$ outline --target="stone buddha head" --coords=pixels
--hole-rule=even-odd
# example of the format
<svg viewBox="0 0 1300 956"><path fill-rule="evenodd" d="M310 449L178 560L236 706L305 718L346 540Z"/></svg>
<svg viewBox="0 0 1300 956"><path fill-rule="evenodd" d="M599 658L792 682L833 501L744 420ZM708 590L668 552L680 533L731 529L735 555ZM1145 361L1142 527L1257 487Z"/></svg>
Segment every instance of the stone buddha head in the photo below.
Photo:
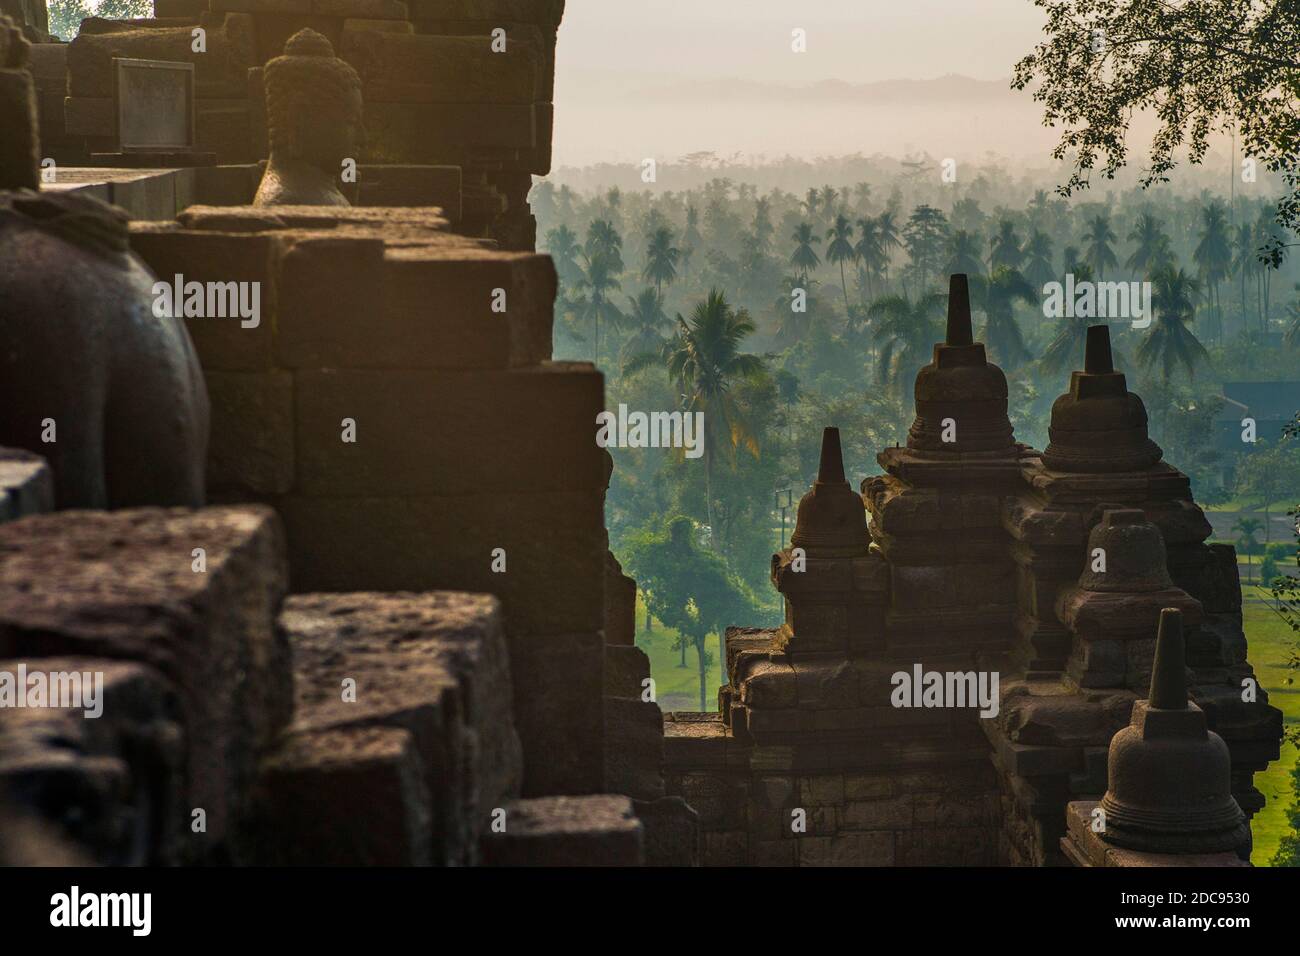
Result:
<svg viewBox="0 0 1300 956"><path fill-rule="evenodd" d="M270 145L270 159L254 204L350 205L339 189L344 160L357 157L363 134L361 80L351 65L336 57L328 39L312 29L302 29L289 39L281 56L270 59L263 70Z"/></svg>

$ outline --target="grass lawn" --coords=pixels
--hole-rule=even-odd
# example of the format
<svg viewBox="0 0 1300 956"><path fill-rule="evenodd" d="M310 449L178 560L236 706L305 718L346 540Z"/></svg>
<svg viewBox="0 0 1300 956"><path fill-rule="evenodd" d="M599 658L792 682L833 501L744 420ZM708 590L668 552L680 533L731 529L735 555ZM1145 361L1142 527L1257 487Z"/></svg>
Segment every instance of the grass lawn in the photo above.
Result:
<svg viewBox="0 0 1300 956"><path fill-rule="evenodd" d="M1270 703L1283 711L1285 724L1291 729L1300 723L1300 674L1284 666L1294 648L1296 636L1275 613L1261 603L1249 601L1243 607L1249 659L1261 684L1269 694ZM1252 862L1257 866L1267 866L1287 828L1285 810L1293 800L1289 775L1297 760L1297 749L1291 745L1284 745L1280 759L1269 765L1268 770L1255 774L1255 783L1267 800L1266 806L1251 820L1254 839ZM1289 685L1283 682L1292 677L1298 681Z"/></svg>
<svg viewBox="0 0 1300 956"><path fill-rule="evenodd" d="M645 610L638 594L636 617L637 634L635 644L648 654L658 702L662 711L700 711L698 665L696 653L693 647L688 647L686 653L686 667L680 667L681 653L672 649L677 636L676 630L666 628L656 620L649 634L641 632L645 621ZM717 711L717 691L722 683L721 670L718 660L718 637L710 634L707 645L713 659L707 674L705 710Z"/></svg>

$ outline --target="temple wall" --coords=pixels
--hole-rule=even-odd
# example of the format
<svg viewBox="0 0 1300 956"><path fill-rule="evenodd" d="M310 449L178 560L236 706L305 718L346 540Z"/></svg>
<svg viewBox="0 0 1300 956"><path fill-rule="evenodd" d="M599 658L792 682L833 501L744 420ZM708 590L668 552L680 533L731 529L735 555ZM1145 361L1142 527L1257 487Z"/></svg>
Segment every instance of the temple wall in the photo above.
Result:
<svg viewBox="0 0 1300 956"><path fill-rule="evenodd" d="M159 276L199 281L259 283L262 312L257 328L243 328L237 318L191 318L187 322L205 372L213 411L208 471L210 499L225 502L259 501L273 505L284 522L294 592L464 590L496 594L503 601L525 757L525 793L583 793L603 790L604 461L590 428L603 404L603 378L588 364L550 362L550 328L556 279L548 256L498 251L442 231L445 223L429 210L301 210L317 227L261 231L262 210L194 206L179 225L134 224L132 246ZM494 290L502 290L505 312L493 312ZM504 570L493 570L495 549L503 549ZM345 440L346 419L355 423L355 441Z"/></svg>
<svg viewBox="0 0 1300 956"><path fill-rule="evenodd" d="M536 225L526 203L532 175L550 172L556 35L564 2L525 3L508 0L412 0L157 0L157 19L128 21L88 20L71 44L37 44L32 55L44 151L62 166L87 164L91 153L113 150L112 56L188 61L195 63L197 148L214 152L219 165L253 163L268 156L260 69L296 30L308 26L325 35L362 78L367 136L357 163L460 166L463 178L463 213L458 232L494 237L507 249L534 249ZM192 31L202 26L208 39L205 53L192 50ZM505 30L505 52L492 51L492 30Z"/></svg>

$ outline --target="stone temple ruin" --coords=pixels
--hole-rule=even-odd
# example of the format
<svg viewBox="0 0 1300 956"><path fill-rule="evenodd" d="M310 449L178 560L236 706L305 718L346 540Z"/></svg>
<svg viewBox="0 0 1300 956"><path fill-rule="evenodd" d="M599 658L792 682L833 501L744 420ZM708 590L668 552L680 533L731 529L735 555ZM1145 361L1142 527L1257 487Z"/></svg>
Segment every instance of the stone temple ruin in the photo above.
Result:
<svg viewBox="0 0 1300 956"><path fill-rule="evenodd" d="M102 675L99 719L67 706L0 707L0 860L11 863L581 865L1243 865L1260 796L1251 778L1277 756L1282 716L1252 684L1233 549L1213 544L1188 483L1147 436L1145 408L1111 364L1106 327L1090 329L1084 365L1054 407L1049 448L1041 453L1014 441L1004 376L973 339L965 276L952 277L947 335L916 380L916 418L906 446L880 453L881 474L850 488L834 427L826 429L818 477L771 572L787 611L779 629L729 628L720 713L665 713L641 695L649 659L634 645L635 586L609 552L602 508L613 462L594 440L604 381L592 365L551 360L555 268L535 247L525 198L531 174L548 172L554 45L563 3L477 0L156 0L157 19L87 22L73 44L46 42L40 23L0 33L0 126L11 144L0 171L0 420L0 674ZM217 165L122 169L92 165L110 147L112 57L194 62L198 143ZM279 70L284 57L360 92L361 108L311 103L313 84ZM38 331L57 316L96 323L79 357ZM170 301L129 338L121 309L92 308L106 287L147 316L161 293ZM360 141L355 183L320 177ZM75 407L106 411L79 429ZM14 382L59 382L45 394Z"/></svg>

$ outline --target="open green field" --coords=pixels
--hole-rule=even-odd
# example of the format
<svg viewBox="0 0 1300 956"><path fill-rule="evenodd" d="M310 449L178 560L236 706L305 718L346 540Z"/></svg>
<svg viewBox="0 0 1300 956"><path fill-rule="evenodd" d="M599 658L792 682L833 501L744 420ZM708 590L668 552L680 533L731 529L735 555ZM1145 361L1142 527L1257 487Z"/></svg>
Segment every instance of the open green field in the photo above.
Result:
<svg viewBox="0 0 1300 956"><path fill-rule="evenodd" d="M681 653L672 649L677 636L677 630L664 628L658 621L652 621L652 631L644 634L645 610L638 593L636 645L649 655L658 703L664 712L700 710L698 669L696 653L693 647L688 647L685 657L686 667L680 667ZM717 690L722 684L721 670L718 660L718 642L715 634L709 637L709 650L713 657L706 680L706 699L703 709L712 711L717 709Z"/></svg>
<svg viewBox="0 0 1300 956"><path fill-rule="evenodd" d="M1248 600L1253 595L1264 595L1259 589L1247 588L1243 615L1250 661L1261 684L1269 694L1270 703L1282 710L1287 728L1294 728L1300 721L1300 674L1284 666L1294 650L1296 636L1277 615L1262 602ZM1270 765L1267 771L1255 775L1255 783L1267 800L1265 807L1253 818L1254 847L1251 861L1258 866L1268 865L1286 828L1285 810L1292 800L1289 775L1297 759L1297 749L1291 745L1284 745L1279 760ZM1287 679L1298 681L1287 685Z"/></svg>

